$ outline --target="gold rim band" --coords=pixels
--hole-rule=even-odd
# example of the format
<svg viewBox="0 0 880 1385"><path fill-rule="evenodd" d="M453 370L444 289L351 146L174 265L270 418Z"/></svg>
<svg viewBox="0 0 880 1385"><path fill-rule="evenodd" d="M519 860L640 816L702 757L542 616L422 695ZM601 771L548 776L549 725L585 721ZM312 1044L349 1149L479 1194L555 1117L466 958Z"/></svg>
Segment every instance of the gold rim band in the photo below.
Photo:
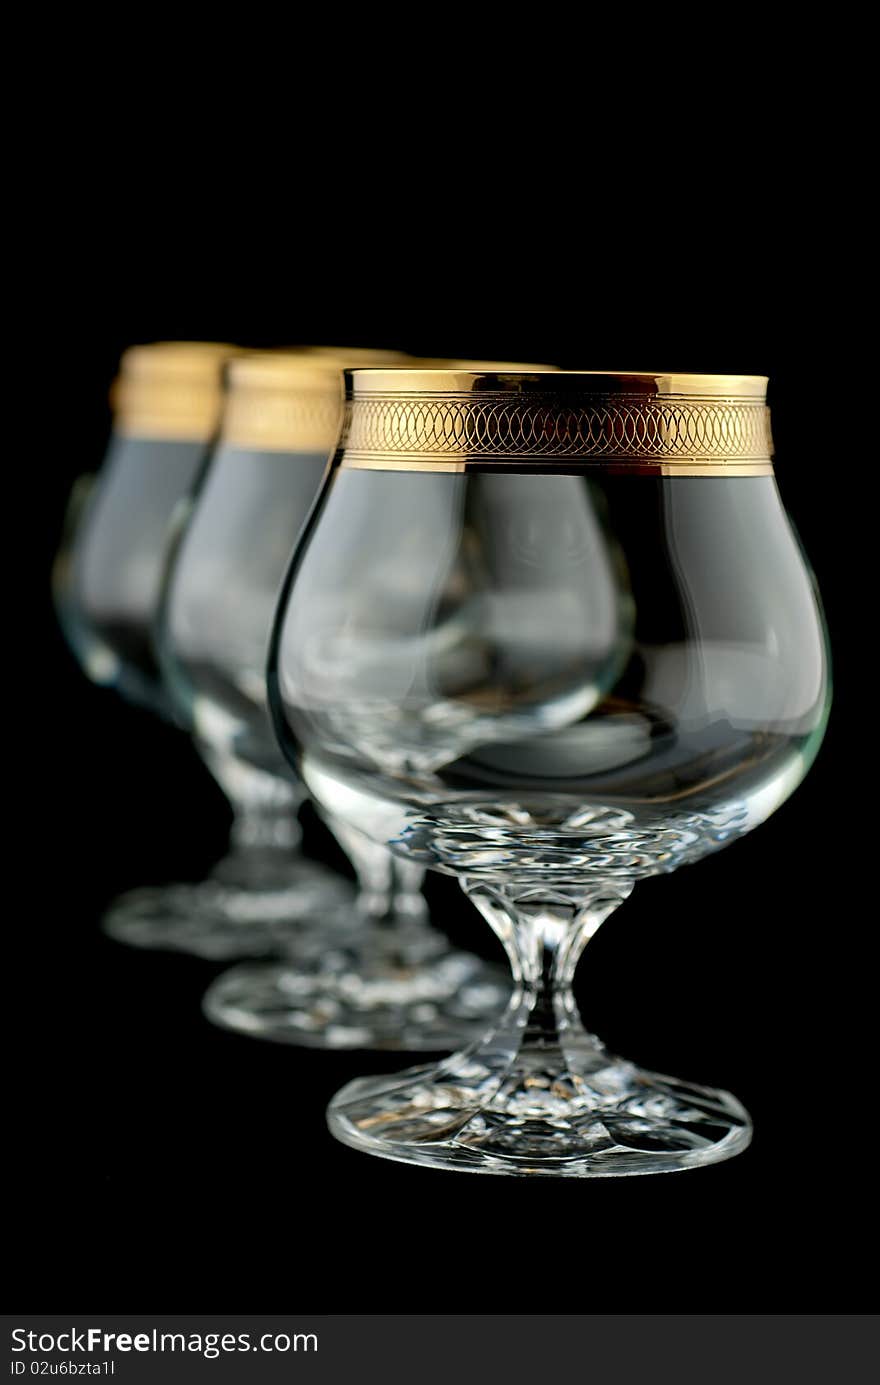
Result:
<svg viewBox="0 0 880 1385"><path fill-rule="evenodd" d="M219 445L243 450L284 452L329 455L338 439L344 403L342 367L328 371L302 369L298 378L289 380L284 384L231 387L224 410Z"/></svg>
<svg viewBox="0 0 880 1385"><path fill-rule="evenodd" d="M329 455L338 440L344 405L343 370L346 366L387 365L412 361L408 356L387 349L315 347L290 350L254 351L230 361L226 371L226 395L219 441L222 446L243 450Z"/></svg>
<svg viewBox="0 0 880 1385"><path fill-rule="evenodd" d="M239 450L278 451L294 454L330 454L337 444L343 417L344 398L343 369L382 366L382 374L394 380L403 373L408 377L415 366L428 364L403 353L381 350L325 347L290 351L255 351L230 361L226 370L226 395L219 444Z"/></svg>
<svg viewBox="0 0 880 1385"><path fill-rule="evenodd" d="M222 401L222 368L238 348L225 344L197 342L161 342L129 348L123 355L118 376L111 390L111 405L114 415L114 431L125 436L162 440L209 442L219 423Z"/></svg>
<svg viewBox="0 0 880 1385"><path fill-rule="evenodd" d="M452 471L555 466L569 471L595 467L647 475L759 475L772 473L772 443L764 377L574 374L470 374L466 372L404 372L397 383L387 370L347 372L348 400L340 447L341 465L357 469Z"/></svg>

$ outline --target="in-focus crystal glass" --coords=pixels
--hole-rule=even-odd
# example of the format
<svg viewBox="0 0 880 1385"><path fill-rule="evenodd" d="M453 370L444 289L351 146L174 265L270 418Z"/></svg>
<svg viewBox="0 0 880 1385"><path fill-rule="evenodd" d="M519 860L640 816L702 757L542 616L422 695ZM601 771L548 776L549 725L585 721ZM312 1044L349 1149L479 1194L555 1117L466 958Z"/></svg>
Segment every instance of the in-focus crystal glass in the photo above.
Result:
<svg viewBox="0 0 880 1385"><path fill-rule="evenodd" d="M642 1070L612 1055L582 1026L570 988L583 945L638 882L719 850L765 820L797 786L818 750L830 704L826 644L818 597L773 480L763 377L356 371L348 375L348 416L336 460L284 586L270 657L270 700L281 744L324 809L408 860L455 875L508 950L516 987L505 1015L480 1040L437 1065L350 1083L330 1104L329 1127L350 1145L391 1159L483 1172L592 1176L682 1169L730 1157L750 1141L750 1117L731 1094Z"/></svg>
<svg viewBox="0 0 880 1385"><path fill-rule="evenodd" d="M221 433L168 562L160 623L159 656L173 704L223 783L243 765L275 787L277 799L301 797L301 786L291 779L270 723L266 695L267 647L279 590L296 540L317 493L340 429L343 401L341 361L298 353L253 353L229 363ZM261 938L286 955L284 962L241 965L220 977L206 994L205 1011L215 1021L259 1037L330 1047L365 1046L439 1049L454 1046L504 1006L510 989L504 971L450 945L429 923L421 888L424 866L400 859L331 817L327 821L354 865L360 885L356 901L347 882L337 876L338 898L328 897L327 874L300 858L294 872L286 861L270 911L259 911L260 900L251 888L239 917L229 909L212 926L214 956L220 948L259 955ZM191 934L192 924L164 923L164 929Z"/></svg>
<svg viewBox="0 0 880 1385"><path fill-rule="evenodd" d="M80 480L74 490L62 544L53 573L53 586L61 624L86 673L97 683L114 686L126 697L170 719L177 713L156 658L155 629L174 525L204 470L221 415L223 366L238 350L221 344L172 342L133 347L124 354L113 392L113 432L107 457L98 478ZM223 958L243 935L242 920L288 918L290 911L291 849L295 843L294 793L289 783L264 773L233 753L219 758L207 741L196 744L229 798L234 813L231 848L205 881L139 888L117 898L106 913L105 928L115 937L138 946L167 947ZM315 864L303 865L297 908L336 906L345 895L344 882ZM255 932L258 952L267 945Z"/></svg>

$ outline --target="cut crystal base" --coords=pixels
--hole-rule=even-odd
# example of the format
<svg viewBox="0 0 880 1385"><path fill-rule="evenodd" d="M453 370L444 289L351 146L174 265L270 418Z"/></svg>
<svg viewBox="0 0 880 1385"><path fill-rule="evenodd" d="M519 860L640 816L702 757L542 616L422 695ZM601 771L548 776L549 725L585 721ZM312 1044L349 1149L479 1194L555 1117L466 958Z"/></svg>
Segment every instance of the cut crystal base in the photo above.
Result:
<svg viewBox="0 0 880 1385"><path fill-rule="evenodd" d="M213 982L202 1003L208 1019L224 1027L267 1040L324 1048L448 1052L482 1035L508 1002L511 986L508 972L469 953L447 950L424 960L390 955L374 945L371 928L365 926L359 939L341 947L325 932L321 952L309 956L310 948L297 949L296 962L237 966Z"/></svg>
<svg viewBox="0 0 880 1385"><path fill-rule="evenodd" d="M490 1040L474 1051L459 1053L437 1066L416 1068L394 1075L356 1080L337 1093L328 1110L328 1127L338 1139L357 1149L392 1160L466 1172L567 1177L597 1177L679 1171L727 1159L747 1148L751 1137L751 1119L737 1100L727 1092L682 1082L637 1068L632 1063L610 1056L594 1037L585 1035L574 1053L527 1042L511 1059L505 1042L495 1051Z"/></svg>
<svg viewBox="0 0 880 1385"><path fill-rule="evenodd" d="M277 955L285 951L299 927L354 904L354 889L344 878L317 863L301 858L285 861L283 877L274 872L259 874L247 860L237 873L233 858L227 858L207 880L193 884L183 883L137 889L116 898L102 920L104 931L117 941L133 947L181 952L216 961Z"/></svg>

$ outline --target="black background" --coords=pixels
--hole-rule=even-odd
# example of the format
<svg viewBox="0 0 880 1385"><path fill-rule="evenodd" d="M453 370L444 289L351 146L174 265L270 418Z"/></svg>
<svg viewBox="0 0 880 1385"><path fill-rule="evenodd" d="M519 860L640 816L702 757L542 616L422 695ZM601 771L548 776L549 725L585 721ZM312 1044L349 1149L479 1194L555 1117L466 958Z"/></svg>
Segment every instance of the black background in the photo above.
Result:
<svg viewBox="0 0 880 1385"><path fill-rule="evenodd" d="M864 606L840 413L847 396L834 366L858 325L866 272L845 191L849 174L826 147L815 163L817 120L795 137L781 109L761 150L728 130L696 151L672 124L663 137L597 130L563 149L555 139L435 132L417 166L418 142L357 128L338 144L332 171L297 157L296 133L276 154L272 185L228 138L226 174L209 176L202 163L206 133L166 178L167 128L121 170L110 154L83 185L82 147L95 159L95 137L62 141L37 254L51 281L37 314L43 349L29 519L37 561L24 598L23 647L34 651L14 717L29 707L21 793L23 902L8 920L7 1000L14 1058L6 1148L13 1158L10 1236L21 1302L51 1307L342 1311L853 1311L863 1306L856 1255L868 1182L865 912L854 893L864 873L854 770L866 752L851 691L853 608ZM71 480L100 461L108 430L106 392L124 346L160 338L212 338L264 346L302 341L401 347L417 353L552 361L575 367L768 373L781 491L820 581L832 633L838 694L824 748L804 785L762 829L709 860L641 886L588 948L577 985L587 1020L613 1048L653 1068L732 1089L754 1114L753 1147L731 1163L670 1177L587 1182L465 1177L375 1161L334 1144L322 1125L326 1100L351 1075L405 1065L392 1057L303 1053L221 1033L200 1018L199 996L218 969L192 959L129 951L102 938L98 916L115 892L146 881L198 876L224 849L229 812L184 737L85 682L54 628L47 577ZM452 882L435 876L428 887L439 922L489 952L493 941ZM311 847L332 856L325 838L307 821Z"/></svg>

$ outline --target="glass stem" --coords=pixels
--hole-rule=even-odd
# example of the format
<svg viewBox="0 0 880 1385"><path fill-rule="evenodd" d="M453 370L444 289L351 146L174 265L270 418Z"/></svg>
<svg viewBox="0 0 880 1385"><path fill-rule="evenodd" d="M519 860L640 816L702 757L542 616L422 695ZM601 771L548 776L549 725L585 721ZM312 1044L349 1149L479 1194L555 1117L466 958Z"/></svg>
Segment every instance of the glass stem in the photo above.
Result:
<svg viewBox="0 0 880 1385"><path fill-rule="evenodd" d="M575 1068L579 1052L601 1052L601 1042L583 1029L571 986L582 950L604 920L627 898L633 888L632 881L600 880L590 884L516 885L464 876L461 887L490 924L504 946L511 963L515 985L508 1009L489 1043L514 1049L560 1051Z"/></svg>
<svg viewBox="0 0 880 1385"><path fill-rule="evenodd" d="M269 807L263 802L255 803L251 800L231 801L233 818L230 834L230 842L233 853L282 851L288 854L298 848L302 835L294 805L289 802L281 808Z"/></svg>
<svg viewBox="0 0 880 1385"><path fill-rule="evenodd" d="M395 856L383 846L375 843L331 814L321 814L354 866L358 884L357 912L361 930L369 929L369 941L364 941L379 964L414 965L440 955L450 947L443 935L430 925L427 906L422 890L425 871L422 866Z"/></svg>
<svg viewBox="0 0 880 1385"><path fill-rule="evenodd" d="M195 746L232 806L231 849L233 854L270 854L277 851L289 854L298 848L301 838L301 831L297 817L297 810L303 796L298 786L284 778L259 770L227 751L218 749L197 738Z"/></svg>

